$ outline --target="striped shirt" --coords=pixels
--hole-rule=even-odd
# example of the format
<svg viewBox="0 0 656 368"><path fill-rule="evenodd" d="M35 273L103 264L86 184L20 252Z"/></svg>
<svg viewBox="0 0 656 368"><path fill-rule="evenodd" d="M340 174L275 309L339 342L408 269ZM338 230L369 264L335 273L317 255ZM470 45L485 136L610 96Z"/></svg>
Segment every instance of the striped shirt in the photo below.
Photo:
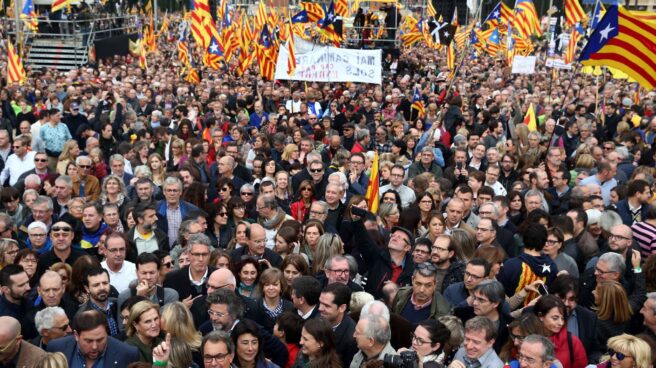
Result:
<svg viewBox="0 0 656 368"><path fill-rule="evenodd" d="M656 253L656 226L643 221L634 223L631 227L633 232L633 237L639 245L640 249L641 255L643 259L650 256L652 254Z"/></svg>

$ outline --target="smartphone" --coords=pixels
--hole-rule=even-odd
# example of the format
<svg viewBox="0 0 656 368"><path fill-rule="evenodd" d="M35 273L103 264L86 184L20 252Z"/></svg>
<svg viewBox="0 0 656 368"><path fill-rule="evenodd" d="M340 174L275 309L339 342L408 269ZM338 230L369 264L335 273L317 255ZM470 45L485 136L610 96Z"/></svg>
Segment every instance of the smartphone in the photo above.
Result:
<svg viewBox="0 0 656 368"><path fill-rule="evenodd" d="M351 209L352 214L363 218L367 216L367 211L358 207L354 206L352 206Z"/></svg>
<svg viewBox="0 0 656 368"><path fill-rule="evenodd" d="M541 283L540 282L537 286L538 293L543 296L548 295L548 291L545 285Z"/></svg>

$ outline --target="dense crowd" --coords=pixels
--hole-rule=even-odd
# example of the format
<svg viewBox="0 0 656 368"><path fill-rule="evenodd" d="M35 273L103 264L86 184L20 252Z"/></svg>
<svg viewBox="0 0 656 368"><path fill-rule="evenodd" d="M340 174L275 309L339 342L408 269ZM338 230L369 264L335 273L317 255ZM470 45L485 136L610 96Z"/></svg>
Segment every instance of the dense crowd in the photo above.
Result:
<svg viewBox="0 0 656 368"><path fill-rule="evenodd" d="M500 367L651 367L656 340L656 220L654 90L635 94L635 85L622 80L585 75L578 68L555 75L540 63L534 75L513 75L503 62L484 56L468 57L450 82L442 51L416 47L385 55L383 84L262 81L254 66L237 78L234 59L222 70L200 69L201 81L196 86L181 79L174 43L161 42L144 72L131 57L117 57L74 71L28 70L28 83L0 88L0 286L0 367L350 367L411 366L465 368ZM378 207L367 199L374 160L379 168ZM422 91L425 115L412 108L415 85ZM539 125L534 132L522 121L531 104Z"/></svg>

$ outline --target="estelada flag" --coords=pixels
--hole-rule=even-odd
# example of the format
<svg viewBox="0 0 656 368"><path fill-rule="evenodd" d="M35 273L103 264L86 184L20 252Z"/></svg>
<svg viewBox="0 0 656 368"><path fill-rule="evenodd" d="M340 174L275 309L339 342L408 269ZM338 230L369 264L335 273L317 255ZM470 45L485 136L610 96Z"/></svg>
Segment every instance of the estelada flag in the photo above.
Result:
<svg viewBox="0 0 656 368"><path fill-rule="evenodd" d="M370 172L368 185L367 190L365 197L369 206L369 211L373 213L377 213L379 205L379 176L378 157L378 153L375 153Z"/></svg>

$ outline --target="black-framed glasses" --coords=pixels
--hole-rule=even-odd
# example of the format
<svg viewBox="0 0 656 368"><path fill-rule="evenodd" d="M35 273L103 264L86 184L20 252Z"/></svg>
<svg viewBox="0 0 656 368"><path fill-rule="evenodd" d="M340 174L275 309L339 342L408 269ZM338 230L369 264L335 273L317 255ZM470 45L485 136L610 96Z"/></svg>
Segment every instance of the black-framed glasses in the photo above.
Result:
<svg viewBox="0 0 656 368"><path fill-rule="evenodd" d="M626 241L632 240L631 238L622 236L620 235L615 234L611 234L609 237L609 239L628 240Z"/></svg>
<svg viewBox="0 0 656 368"><path fill-rule="evenodd" d="M250 196L254 194L251 192L241 192L240 195L246 196Z"/></svg>
<svg viewBox="0 0 656 368"><path fill-rule="evenodd" d="M215 360L219 363L220 363L224 362L226 358L229 354L227 353L225 354L221 354L211 355L207 354L203 355L203 359L206 363L210 363Z"/></svg>
<svg viewBox="0 0 656 368"><path fill-rule="evenodd" d="M219 212L218 215L223 217L227 217L228 215L228 213L226 212Z"/></svg>
<svg viewBox="0 0 656 368"><path fill-rule="evenodd" d="M609 357L611 357L615 356L617 360L621 361L628 356L623 353L619 352L609 348L608 351Z"/></svg>
<svg viewBox="0 0 656 368"><path fill-rule="evenodd" d="M170 268L174 266L175 262L173 261L169 261L171 262L166 262L162 263L162 267L163 266L167 268Z"/></svg>
<svg viewBox="0 0 656 368"><path fill-rule="evenodd" d="M521 343L524 340L525 336L518 335L514 334L511 332L509 332L509 337L511 341L517 341Z"/></svg>
<svg viewBox="0 0 656 368"><path fill-rule="evenodd" d="M91 165L78 165L77 164L78 168L84 169L88 169L91 168Z"/></svg>
<svg viewBox="0 0 656 368"><path fill-rule="evenodd" d="M35 158L34 161L37 162L47 162L47 159L39 158Z"/></svg>
<svg viewBox="0 0 656 368"><path fill-rule="evenodd" d="M319 173L323 172L323 169L310 169L310 172L315 173Z"/></svg>
<svg viewBox="0 0 656 368"><path fill-rule="evenodd" d="M71 227L63 226L53 226L51 230L54 232L71 232L72 230L72 228Z"/></svg>
<svg viewBox="0 0 656 368"><path fill-rule="evenodd" d="M430 341L426 341L418 337L413 333L411 335L411 340L412 342L417 344L418 345L422 345L430 343Z"/></svg>

